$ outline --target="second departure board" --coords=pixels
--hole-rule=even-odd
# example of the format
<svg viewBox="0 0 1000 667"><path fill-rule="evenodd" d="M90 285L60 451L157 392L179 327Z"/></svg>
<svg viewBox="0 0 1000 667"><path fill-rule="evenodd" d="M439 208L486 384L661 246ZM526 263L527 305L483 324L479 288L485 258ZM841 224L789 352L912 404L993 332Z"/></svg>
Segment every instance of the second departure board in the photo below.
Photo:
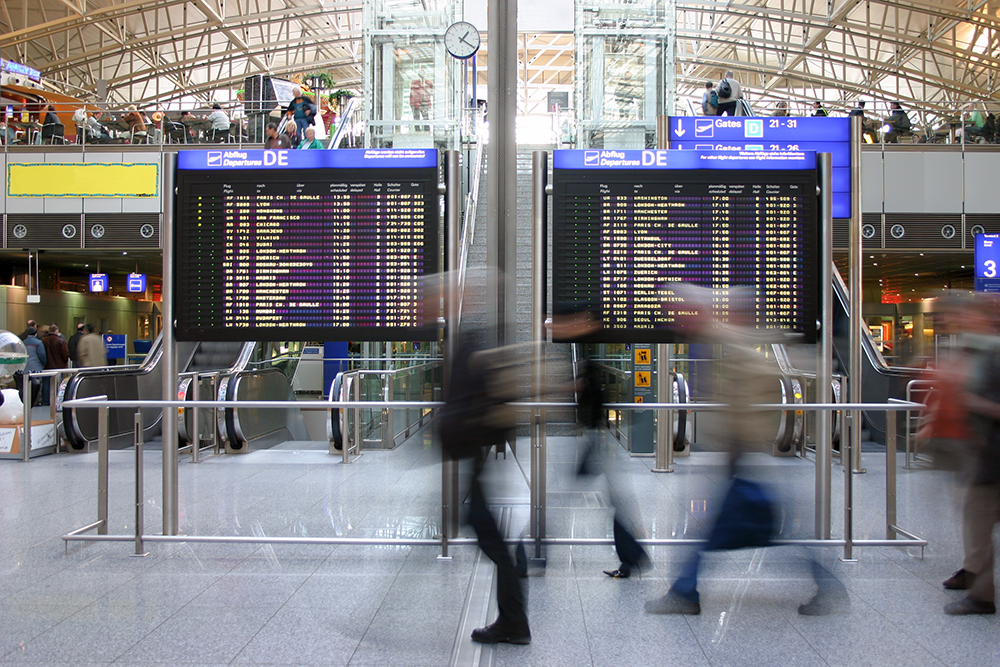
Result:
<svg viewBox="0 0 1000 667"><path fill-rule="evenodd" d="M553 175L553 300L556 313L586 308L599 310L604 327L586 339L592 342L686 342L692 339L696 313L685 307L682 293L672 288L681 282L712 289L713 317L720 322L734 322L738 315L742 324L797 334L801 342L815 342L818 294L817 174L814 152L755 153L633 150L555 151Z"/></svg>
<svg viewBox="0 0 1000 667"><path fill-rule="evenodd" d="M232 150L180 152L178 156L176 212L175 312L177 340L428 340L437 338L437 312L424 312L424 277L438 272L440 239L437 154L435 150Z"/></svg>

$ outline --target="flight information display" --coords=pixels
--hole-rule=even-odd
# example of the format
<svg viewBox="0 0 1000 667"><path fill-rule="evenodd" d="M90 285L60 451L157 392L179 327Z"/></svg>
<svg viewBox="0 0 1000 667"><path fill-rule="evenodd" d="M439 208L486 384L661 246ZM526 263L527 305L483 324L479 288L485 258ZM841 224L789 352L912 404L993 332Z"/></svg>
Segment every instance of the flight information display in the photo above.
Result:
<svg viewBox="0 0 1000 667"><path fill-rule="evenodd" d="M585 339L591 342L687 342L694 339L704 313L694 310L680 282L711 289L712 315L719 322L737 323L797 334L802 342L815 342L818 307L818 210L815 152L719 152L603 149L555 151L553 166L553 306L556 313L588 308L600 311L603 323L601 330Z"/></svg>
<svg viewBox="0 0 1000 667"><path fill-rule="evenodd" d="M175 220L175 307L177 340L300 340L351 341L430 340L438 338L437 311L424 314L424 277L439 272L440 227L438 197L438 159L436 150L246 150L228 149L215 151L181 151L178 156Z"/></svg>
<svg viewBox="0 0 1000 667"><path fill-rule="evenodd" d="M673 117L669 119L668 148L713 151L811 151L831 154L831 191L832 217L839 219L851 218L851 171L852 139L849 117L773 117L711 116L706 117Z"/></svg>

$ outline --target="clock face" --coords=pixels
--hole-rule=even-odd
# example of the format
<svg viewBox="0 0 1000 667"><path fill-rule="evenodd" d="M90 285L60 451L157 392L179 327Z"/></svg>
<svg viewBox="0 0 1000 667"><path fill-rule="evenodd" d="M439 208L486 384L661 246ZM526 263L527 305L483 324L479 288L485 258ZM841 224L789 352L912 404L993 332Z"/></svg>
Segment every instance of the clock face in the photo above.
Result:
<svg viewBox="0 0 1000 667"><path fill-rule="evenodd" d="M445 34L445 45L449 53L453 56L460 59L466 59L471 57L478 51L480 44L480 36L479 32L471 23L465 22L458 22L451 25L447 30Z"/></svg>

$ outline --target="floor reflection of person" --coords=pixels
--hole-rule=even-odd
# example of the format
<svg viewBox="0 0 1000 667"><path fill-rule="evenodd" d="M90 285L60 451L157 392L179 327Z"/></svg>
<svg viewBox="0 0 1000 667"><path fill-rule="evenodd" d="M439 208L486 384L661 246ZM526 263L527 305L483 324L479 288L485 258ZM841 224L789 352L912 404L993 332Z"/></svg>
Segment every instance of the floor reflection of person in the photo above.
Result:
<svg viewBox="0 0 1000 667"><path fill-rule="evenodd" d="M433 82L426 77L426 72L421 71L416 79L412 81L410 89L409 102L413 115L414 120L430 120L434 88ZM427 125L416 126L418 130L425 130L429 127Z"/></svg>

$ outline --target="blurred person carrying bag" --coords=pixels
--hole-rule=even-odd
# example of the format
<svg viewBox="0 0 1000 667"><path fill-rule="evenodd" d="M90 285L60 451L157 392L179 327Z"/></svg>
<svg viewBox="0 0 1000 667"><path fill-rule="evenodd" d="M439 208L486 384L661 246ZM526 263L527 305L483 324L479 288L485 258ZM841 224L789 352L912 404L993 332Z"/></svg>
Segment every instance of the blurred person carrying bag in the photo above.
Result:
<svg viewBox="0 0 1000 667"><path fill-rule="evenodd" d="M516 408L508 403L518 398L517 379L518 358L531 346L511 345L491 349L459 352L453 371L454 375L451 386L452 395L448 396L439 421L439 436L442 447L454 459L473 458L480 448L504 443L509 431L516 426Z"/></svg>
<svg viewBox="0 0 1000 667"><path fill-rule="evenodd" d="M932 459L934 468L958 472L968 458L972 433L968 424L969 416L963 401L964 370L951 364L948 371L932 370L922 378L934 383L925 399L926 408L921 415L919 429L917 435L917 449ZM960 368L965 364L957 364Z"/></svg>

